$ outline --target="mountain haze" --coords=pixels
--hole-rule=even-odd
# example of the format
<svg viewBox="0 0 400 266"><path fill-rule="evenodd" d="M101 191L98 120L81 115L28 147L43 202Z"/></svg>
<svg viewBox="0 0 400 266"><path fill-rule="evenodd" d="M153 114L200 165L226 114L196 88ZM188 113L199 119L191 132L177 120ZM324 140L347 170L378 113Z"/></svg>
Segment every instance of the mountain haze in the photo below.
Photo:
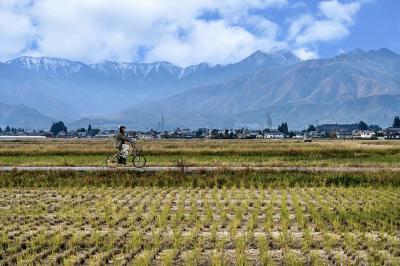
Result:
<svg viewBox="0 0 400 266"><path fill-rule="evenodd" d="M19 128L24 128L29 127L29 129L51 128L50 127L53 121L53 119L40 113L34 109L25 106L20 104L18 105L11 105L5 104L0 102L0 126L3 130L7 126Z"/></svg>
<svg viewBox="0 0 400 266"><path fill-rule="evenodd" d="M122 121L129 121L133 124L154 127L162 112L169 119L171 124L194 127L205 126L211 126L237 127L243 125L259 126L266 123L268 114L271 115L276 124L286 120L293 126L299 128L303 127L310 123L322 122L351 122L364 119L371 123L384 123L388 124L393 115L400 113L400 104L397 105L400 94L400 56L386 49L382 49L375 51L367 51L357 50L328 59L309 60L286 66L257 70L249 74L244 75L222 84L210 85L192 89L156 102L143 104L106 117L110 119Z"/></svg>
<svg viewBox="0 0 400 266"><path fill-rule="evenodd" d="M278 51L264 52L258 51L238 63L212 66L206 63L182 68L167 62L143 63L124 63L107 61L95 64L89 64L63 59L44 57L20 57L0 64L0 95L3 102L10 104L24 104L58 119L73 120L83 116L90 116L103 114L119 110L147 100L161 99L184 91L188 89L211 84L226 82L241 75L250 73L258 69L295 64L301 60L289 52Z"/></svg>
<svg viewBox="0 0 400 266"><path fill-rule="evenodd" d="M361 120L376 124L389 125L394 115L400 115L400 56L387 49L367 51L358 49L331 58L302 61L290 52L275 50L267 52L257 51L239 62L226 65L211 65L204 63L183 68L167 62L141 63L128 63L107 61L95 64L89 64L63 59L43 57L20 57L0 64L0 99L4 104L13 105L22 104L56 120L62 119L67 121L72 128L85 127L90 123L104 127L113 127L122 122L131 127L145 129L157 127L163 113L167 128L179 127L260 127L266 124L268 115L272 118L274 126L286 120L291 128L302 128L310 123L343 123Z"/></svg>

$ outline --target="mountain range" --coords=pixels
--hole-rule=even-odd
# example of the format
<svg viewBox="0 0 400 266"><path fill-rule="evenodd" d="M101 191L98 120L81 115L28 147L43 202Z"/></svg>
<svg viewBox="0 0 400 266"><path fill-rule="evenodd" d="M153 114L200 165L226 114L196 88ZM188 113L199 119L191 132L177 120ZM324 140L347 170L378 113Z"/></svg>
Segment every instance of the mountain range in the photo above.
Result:
<svg viewBox="0 0 400 266"><path fill-rule="evenodd" d="M48 128L54 120L49 117L42 114L36 110L32 108L25 106L21 104L15 105L11 105L5 104L0 102L0 126L3 130L7 125L18 128L30 129L35 128Z"/></svg>
<svg viewBox="0 0 400 266"><path fill-rule="evenodd" d="M179 127L259 127L267 124L267 117L272 118L274 126L286 120L292 128L301 128L311 123L354 122L362 119L370 123L388 125L393 117L400 113L400 56L387 49L367 51L358 49L331 58L302 61L290 52L274 50L269 52L257 51L241 61L233 64L212 66L206 63L182 68L166 62L146 63L132 63L104 62L90 65L63 59L26 57L17 58L0 64L0 101L10 104L23 104L54 118L67 120L72 127L86 126L90 123L99 124L103 127L113 127L121 122L135 128L156 128L163 113L166 128Z"/></svg>
<svg viewBox="0 0 400 266"><path fill-rule="evenodd" d="M267 54L259 51L239 62L234 64L211 66L205 63L182 68L167 62L143 63L124 63L107 61L95 64L89 64L63 59L43 57L20 57L0 64L0 101L10 104L24 104L54 118L71 121L83 116L98 115L120 110L140 102L159 99L176 94L195 87L227 81L240 75L250 73L255 70L264 67L283 65L297 62L299 58L288 52L272 52Z"/></svg>

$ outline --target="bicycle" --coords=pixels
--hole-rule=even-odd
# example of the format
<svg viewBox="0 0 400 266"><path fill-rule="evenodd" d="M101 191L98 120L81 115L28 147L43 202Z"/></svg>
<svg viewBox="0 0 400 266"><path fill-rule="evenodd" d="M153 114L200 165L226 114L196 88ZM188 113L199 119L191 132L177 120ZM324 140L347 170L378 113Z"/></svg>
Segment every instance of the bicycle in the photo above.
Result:
<svg viewBox="0 0 400 266"><path fill-rule="evenodd" d="M145 167L146 163L146 158L142 153L142 148L137 146L135 142L131 144L132 148L129 154L128 155L127 162L130 156L132 156L132 163L134 167L139 168ZM117 167L121 165L126 165L124 164L119 162L118 158L119 156L119 151L117 154L111 155L106 158L106 165L109 167L113 168Z"/></svg>

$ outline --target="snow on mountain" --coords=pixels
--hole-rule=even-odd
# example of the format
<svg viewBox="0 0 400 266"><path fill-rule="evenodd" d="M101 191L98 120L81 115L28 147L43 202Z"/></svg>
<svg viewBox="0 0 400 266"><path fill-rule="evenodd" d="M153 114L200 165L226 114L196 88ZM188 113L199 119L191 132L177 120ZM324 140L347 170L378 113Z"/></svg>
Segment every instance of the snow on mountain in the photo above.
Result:
<svg viewBox="0 0 400 266"><path fill-rule="evenodd" d="M280 51L269 52L257 52L240 62L224 65L211 65L203 63L183 68L167 62L141 63L118 62L106 61L95 64L87 64L59 58L23 56L0 64L0 99L10 104L23 104L36 109L40 112L58 119L70 120L80 116L87 116L98 115L119 110L124 106L128 107L144 101L161 99L172 95L181 93L192 88L214 84L224 83L239 76L249 74L259 69L276 67L293 64L296 60L286 56L286 52ZM287 57L287 61L283 60Z"/></svg>
<svg viewBox="0 0 400 266"><path fill-rule="evenodd" d="M270 51L265 51L259 50L255 52L249 56L238 63L239 64L246 64L254 66L259 66L263 65L270 66L277 65L275 66L280 66L298 63L302 60L296 56L292 53L287 51L275 49L271 49Z"/></svg>
<svg viewBox="0 0 400 266"><path fill-rule="evenodd" d="M197 72L200 71L209 70L207 69L213 68L207 63L204 62L196 65L189 66L185 68L181 68L180 74L179 74L178 78L181 79L191 75L192 74Z"/></svg>
<svg viewBox="0 0 400 266"><path fill-rule="evenodd" d="M72 61L65 59L54 58L48 57L39 57L24 56L4 62L11 66L18 67L25 70L38 72L43 71L49 71L55 73L59 73L66 74L79 72L84 65L83 63Z"/></svg>
<svg viewBox="0 0 400 266"><path fill-rule="evenodd" d="M227 82L218 83L190 89L162 100L145 103L123 111L116 116L125 121L130 121L130 117L135 117L133 121L143 126L152 126L158 121L161 112L170 119L170 126L175 125L185 127L235 127L242 123L264 123L267 114L273 114L275 119L288 122L296 127L303 127L315 120L330 122L349 122L350 118L365 119L371 123L388 124L395 114L399 115L400 109L398 102L400 98L400 56L386 49L382 49L374 51L367 51L357 50L331 58L303 61L296 64L285 66L259 69L248 74L244 74ZM265 55L261 52L257 52L237 64L245 65L249 62L253 65L261 62Z"/></svg>
<svg viewBox="0 0 400 266"><path fill-rule="evenodd" d="M23 56L5 62L5 64L24 70L38 72L51 72L54 74L68 74L80 72L83 67L88 67L107 76L116 77L120 77L126 80L134 78L141 79L145 78L150 75L153 76L158 74L167 75L171 78L180 79L186 78L193 74L211 69L225 69L245 67L274 66L287 65L296 63L301 60L293 54L289 52L275 49L267 52L261 51L257 51L241 61L233 64L212 66L207 63L202 63L183 68L164 61L151 63L136 63L124 62L106 61L94 64L87 65L80 62L57 58L47 57L41 57Z"/></svg>
<svg viewBox="0 0 400 266"><path fill-rule="evenodd" d="M196 65L192 65L184 68L174 65L168 62L140 63L131 63L123 62L105 61L100 63L88 65L94 69L100 71L106 75L111 76L120 76L125 79L129 76L141 79L146 78L150 75L161 73L169 75L171 78L184 79L195 73L200 72L207 71L211 69L225 69L246 67L251 66L251 67L270 66L279 66L293 64L301 61L299 58L290 52L274 49L267 52L263 51L257 51L241 61L233 64L212 66L204 62Z"/></svg>

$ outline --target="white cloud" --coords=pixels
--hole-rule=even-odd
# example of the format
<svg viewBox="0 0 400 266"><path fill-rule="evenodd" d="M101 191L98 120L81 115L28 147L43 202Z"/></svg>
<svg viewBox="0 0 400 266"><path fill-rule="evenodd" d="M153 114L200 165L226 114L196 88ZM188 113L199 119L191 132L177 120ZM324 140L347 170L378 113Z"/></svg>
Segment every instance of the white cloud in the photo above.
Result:
<svg viewBox="0 0 400 266"><path fill-rule="evenodd" d="M360 8L361 4L358 2L354 2L346 4L342 4L340 3L336 0L332 0L330 1L324 1L320 3L319 8L321 12L325 17L334 21L338 21L348 23L352 23L354 17Z"/></svg>
<svg viewBox="0 0 400 266"><path fill-rule="evenodd" d="M35 33L35 29L33 25L30 17L25 15L24 11L29 2L22 0L17 2L8 0L2 0L0 3L0 55L3 57L7 57L15 55L20 53L27 49L30 45L30 40L34 39Z"/></svg>
<svg viewBox="0 0 400 266"><path fill-rule="evenodd" d="M297 36L295 40L297 44L301 45L305 44L312 43L319 41L328 41L341 39L349 34L349 30L342 24L335 21L329 20L325 20L319 21L314 21L304 29L302 33Z"/></svg>
<svg viewBox="0 0 400 266"><path fill-rule="evenodd" d="M168 34L150 50L145 61L151 61L163 59L164 60L175 62L184 66L188 59L192 62L199 62L206 61L210 63L233 62L240 60L255 50L260 49L268 50L278 46L284 48L282 44L271 39L261 38L256 37L241 27L226 25L222 20L207 22L197 21L191 26L191 30L187 37L182 41Z"/></svg>
<svg viewBox="0 0 400 266"><path fill-rule="evenodd" d="M293 53L297 56L303 60L315 59L319 57L317 52L310 50L306 48L300 48L293 50Z"/></svg>
<svg viewBox="0 0 400 266"><path fill-rule="evenodd" d="M349 29L354 23L354 18L361 6L361 0L343 4L336 0L321 1L318 6L318 14L313 15L307 14L299 16L299 17L291 22L287 38L289 42L293 42L293 45L298 47L297 52L305 57L316 55L318 53L313 51L311 55L305 51L312 51L307 47L314 46L319 42L326 42L338 40L347 37L350 33Z"/></svg>
<svg viewBox="0 0 400 266"><path fill-rule="evenodd" d="M267 50L275 47L295 50L305 57L310 57L314 50L307 48L311 43L331 41L349 35L348 27L353 23L353 19L360 5L355 3L341 4L336 0L319 3L320 17L308 15L304 15L292 21L286 37L286 30L266 17L274 9L291 8L287 0L145 0L62 0L0 0L0 60L27 54L61 57L88 62L97 62L103 60L134 61L143 60L149 61L166 60L181 65L195 64L204 61L212 63L225 63L237 61L257 49ZM213 18L207 19L207 13L216 14Z"/></svg>
<svg viewBox="0 0 400 266"><path fill-rule="evenodd" d="M304 29L311 25L315 20L312 16L308 15L303 15L292 21L288 32L288 39L291 40L295 40Z"/></svg>
<svg viewBox="0 0 400 266"><path fill-rule="evenodd" d="M2 0L0 8L0 41L0 60L23 54L35 54L58 57L62 57L90 62L109 60L131 61L136 60L165 60L184 65L205 61L224 63L235 60L240 56L257 49L267 49L277 45L275 39L278 26L264 17L249 16L249 10L262 10L268 8L281 8L287 5L287 0L170 0L148 0L144 1L134 0L64 0ZM218 21L198 19L206 11L218 13L220 17ZM257 27L259 35L252 33L245 28L249 25ZM20 1L30 3L23 8L18 8ZM148 51L144 56L140 54L141 47ZM36 43L34 49L30 49L32 41ZM244 19L246 26L237 21Z"/></svg>

